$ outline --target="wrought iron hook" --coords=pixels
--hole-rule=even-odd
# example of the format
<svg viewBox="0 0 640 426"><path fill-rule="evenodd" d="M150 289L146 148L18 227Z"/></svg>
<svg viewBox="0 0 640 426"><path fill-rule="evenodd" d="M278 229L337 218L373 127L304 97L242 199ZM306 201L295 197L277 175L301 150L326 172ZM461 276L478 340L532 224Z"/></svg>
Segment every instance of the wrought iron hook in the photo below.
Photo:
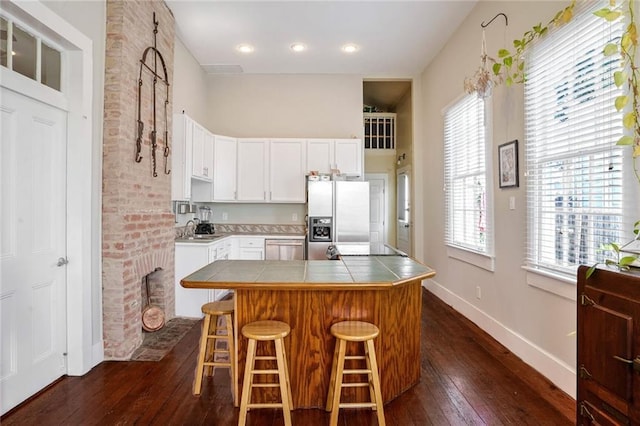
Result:
<svg viewBox="0 0 640 426"><path fill-rule="evenodd" d="M480 24L483 29L490 25L498 16L502 16L504 17L506 26L508 26L508 20L507 16L503 13L499 13L493 17L489 22L485 24L484 21Z"/></svg>

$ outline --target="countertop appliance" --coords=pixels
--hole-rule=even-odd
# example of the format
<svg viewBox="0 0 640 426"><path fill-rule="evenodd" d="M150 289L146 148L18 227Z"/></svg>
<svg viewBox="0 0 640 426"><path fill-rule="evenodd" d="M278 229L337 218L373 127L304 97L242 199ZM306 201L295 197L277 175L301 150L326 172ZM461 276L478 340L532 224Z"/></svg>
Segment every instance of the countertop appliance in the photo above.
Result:
<svg viewBox="0 0 640 426"><path fill-rule="evenodd" d="M304 242L300 239L265 239L265 260L304 260Z"/></svg>
<svg viewBox="0 0 640 426"><path fill-rule="evenodd" d="M214 234L215 230L213 224L209 222L211 215L211 208L205 206L199 207L200 220L196 227L194 234Z"/></svg>
<svg viewBox="0 0 640 426"><path fill-rule="evenodd" d="M369 199L369 183L362 181L309 181L307 188L308 227L307 256L309 260L320 259L326 259L327 248L332 244L341 243L368 243L370 238L369 231L370 220Z"/></svg>

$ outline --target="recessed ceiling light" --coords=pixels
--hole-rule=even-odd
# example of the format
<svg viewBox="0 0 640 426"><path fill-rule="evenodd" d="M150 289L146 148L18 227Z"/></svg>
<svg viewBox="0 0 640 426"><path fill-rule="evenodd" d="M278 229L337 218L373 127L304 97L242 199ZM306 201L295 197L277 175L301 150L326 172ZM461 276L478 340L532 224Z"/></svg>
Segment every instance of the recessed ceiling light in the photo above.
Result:
<svg viewBox="0 0 640 426"><path fill-rule="evenodd" d="M290 47L291 50L295 52L302 52L306 50L307 48L305 44L301 43L293 43Z"/></svg>
<svg viewBox="0 0 640 426"><path fill-rule="evenodd" d="M342 51L346 53L354 53L358 51L359 50L359 46L355 44L349 43L351 44L346 44L343 46L342 47Z"/></svg>
<svg viewBox="0 0 640 426"><path fill-rule="evenodd" d="M254 51L254 47L252 45L246 44L241 44L236 47L236 50L242 53L250 53Z"/></svg>

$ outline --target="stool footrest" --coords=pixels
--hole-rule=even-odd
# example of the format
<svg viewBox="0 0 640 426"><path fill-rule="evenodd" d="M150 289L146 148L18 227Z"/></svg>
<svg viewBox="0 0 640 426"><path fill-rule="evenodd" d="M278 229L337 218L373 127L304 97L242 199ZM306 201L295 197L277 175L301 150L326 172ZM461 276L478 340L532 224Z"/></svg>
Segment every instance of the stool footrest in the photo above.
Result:
<svg viewBox="0 0 640 426"><path fill-rule="evenodd" d="M280 372L276 369L271 369L269 370L254 370L250 371L251 374L256 375L261 374L265 375L272 374L270 375L277 374Z"/></svg>
<svg viewBox="0 0 640 426"><path fill-rule="evenodd" d="M248 409L253 408L282 408L284 404L280 403L251 403L246 406Z"/></svg>
<svg viewBox="0 0 640 426"><path fill-rule="evenodd" d="M356 383L342 383L342 387L348 387L352 388L359 387L366 387L370 386L370 383L366 382L360 382Z"/></svg>
<svg viewBox="0 0 640 426"><path fill-rule="evenodd" d="M255 383L250 386L253 388L279 388L281 384L277 383Z"/></svg>
<svg viewBox="0 0 640 426"><path fill-rule="evenodd" d="M345 356L345 360L365 360L366 358L365 356L361 355L348 355L350 356Z"/></svg>
<svg viewBox="0 0 640 426"><path fill-rule="evenodd" d="M231 363L227 362L221 362L215 361L217 362L203 362L203 365L206 366L210 366L214 367L218 366L225 367L229 367Z"/></svg>
<svg viewBox="0 0 640 426"><path fill-rule="evenodd" d="M375 408L376 404L372 402L362 402L360 403L341 403L339 404L339 408Z"/></svg>
<svg viewBox="0 0 640 426"><path fill-rule="evenodd" d="M207 339L216 340L226 340L230 337L228 335L224 334L214 334L210 335L207 335Z"/></svg>
<svg viewBox="0 0 640 426"><path fill-rule="evenodd" d="M274 356L255 356L254 358L257 362L257 360L266 361L275 361L278 359Z"/></svg>
<svg viewBox="0 0 640 426"><path fill-rule="evenodd" d="M372 371L369 369L348 369L350 370L345 369L344 371L343 369L343 374L370 374Z"/></svg>

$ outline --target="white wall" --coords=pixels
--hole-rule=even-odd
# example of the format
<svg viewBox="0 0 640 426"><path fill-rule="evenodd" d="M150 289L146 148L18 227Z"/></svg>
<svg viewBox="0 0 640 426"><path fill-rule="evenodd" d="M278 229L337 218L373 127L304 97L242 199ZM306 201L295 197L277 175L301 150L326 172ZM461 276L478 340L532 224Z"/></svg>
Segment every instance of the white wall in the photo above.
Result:
<svg viewBox="0 0 640 426"><path fill-rule="evenodd" d="M172 89L172 98L174 114L184 112L198 122L204 125L208 120L208 108L207 75L200 65L180 40L176 37L174 49L174 81Z"/></svg>
<svg viewBox="0 0 640 426"><path fill-rule="evenodd" d="M424 261L437 271L436 279L427 286L503 343L524 360L547 376L566 392L575 397L575 375L576 339L570 333L576 330L576 302L527 285L525 272L521 267L525 256L526 212L523 159L524 144L523 113L523 88L520 84L509 88L501 86L493 91L493 157L496 164L497 145L515 139L520 140L520 187L515 189L498 189L497 172L494 171L495 272L490 272L448 257L444 243L443 144L443 124L442 109L462 95L464 77L473 75L480 62L481 23L502 12L508 16L509 24L505 31L504 20L498 19L488 28L486 34L489 53L493 56L506 40L509 44L538 22L548 22L558 10L567 6L566 2L525 2L481 1L477 5L446 46L423 73L420 80L421 96L420 136L415 143L420 145L421 158L416 158L416 166L422 169L423 179L419 184L425 200L421 218L424 223L424 232L417 236L416 244L423 244ZM516 210L509 210L509 199L515 197ZM476 286L481 288L481 299L476 299ZM558 281L557 286L566 286Z"/></svg>
<svg viewBox="0 0 640 426"><path fill-rule="evenodd" d="M101 270L101 220L102 152L104 93L105 46L106 30L106 3L94 1L48 1L42 3L93 41L93 84L92 121L93 125L91 141L86 142L92 144L91 170L93 170L91 189L92 235L91 240L96 242L91 249L91 263L92 311L95 316L91 319L92 329L92 344L98 344L102 341Z"/></svg>
<svg viewBox="0 0 640 426"><path fill-rule="evenodd" d="M215 133L239 137L303 137L338 138L363 137L362 110L362 77L357 75L311 75L273 74L271 75L211 75L208 80L209 100L209 117L206 126Z"/></svg>

